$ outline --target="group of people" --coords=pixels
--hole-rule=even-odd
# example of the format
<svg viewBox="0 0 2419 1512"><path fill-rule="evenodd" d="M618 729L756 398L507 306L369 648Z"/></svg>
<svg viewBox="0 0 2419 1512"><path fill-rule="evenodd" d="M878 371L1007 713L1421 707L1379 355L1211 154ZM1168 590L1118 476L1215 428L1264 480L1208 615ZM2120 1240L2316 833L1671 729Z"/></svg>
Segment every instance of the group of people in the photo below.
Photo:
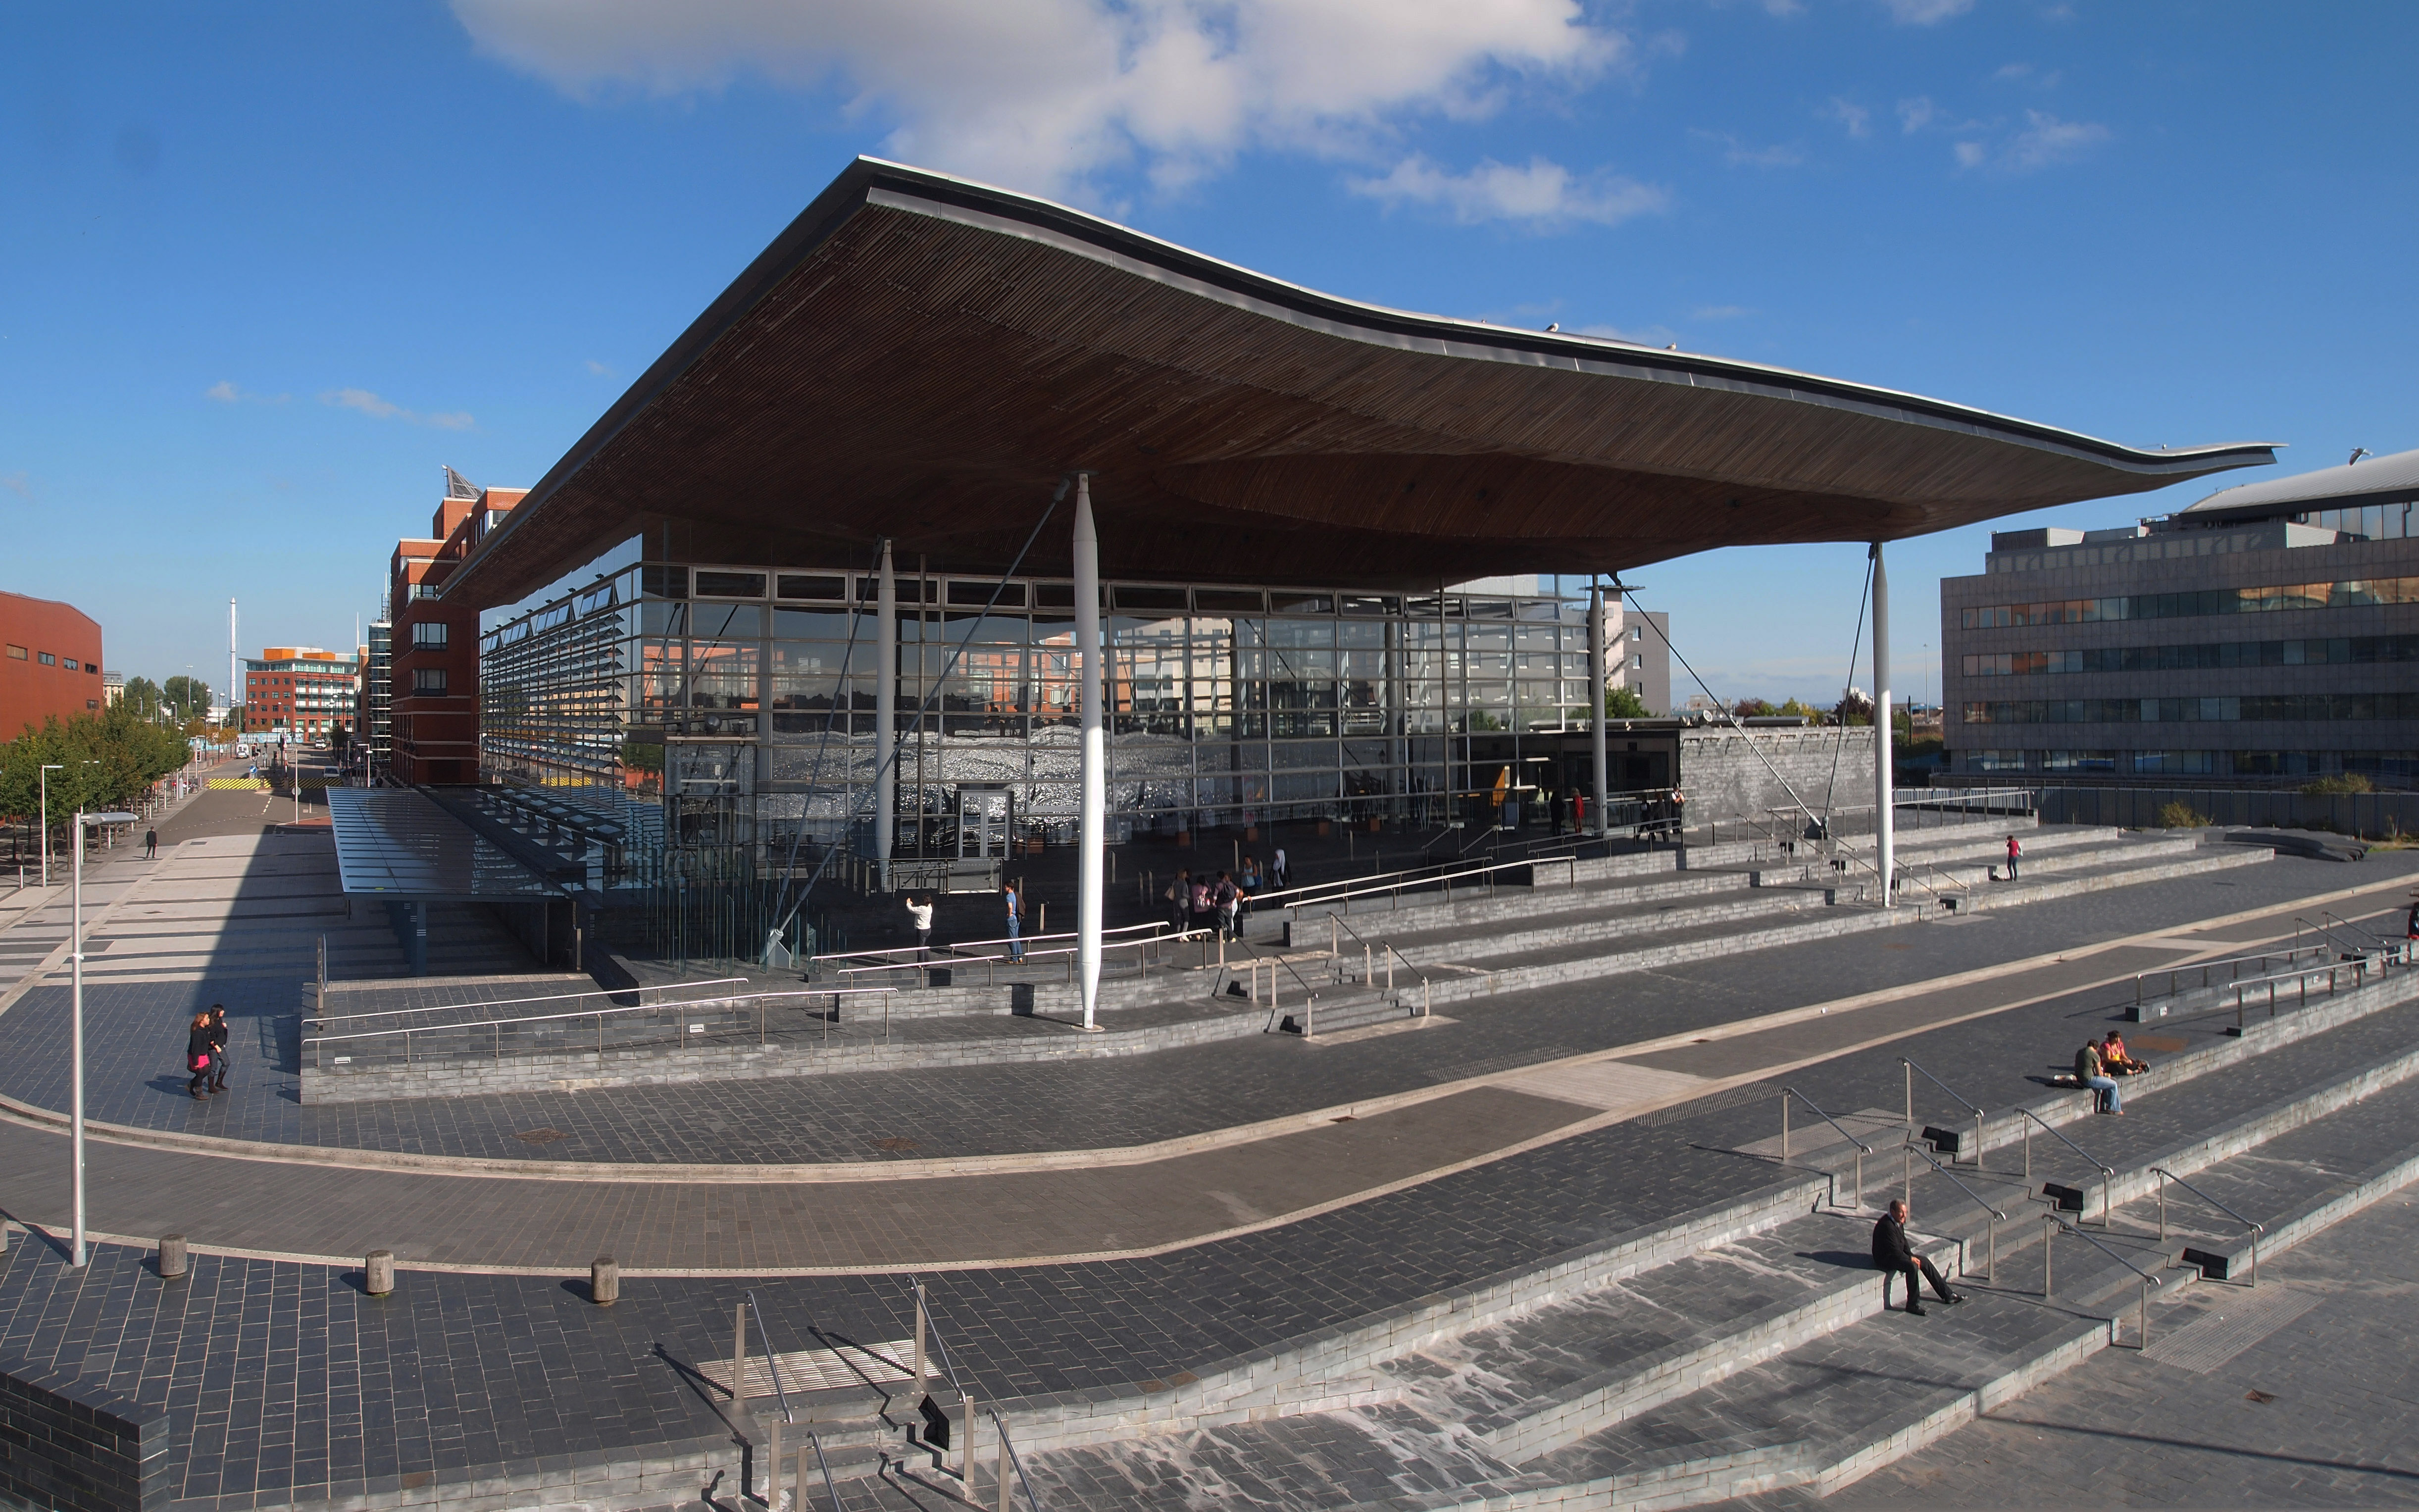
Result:
<svg viewBox="0 0 2419 1512"><path fill-rule="evenodd" d="M2119 1030L2112 1029L2097 1040L2087 1040L2074 1057L2074 1073L2077 1086L2095 1092L2097 1110L2103 1114L2122 1116L2122 1098L2117 1078L2142 1073L2149 1066L2131 1056Z"/></svg>
<svg viewBox="0 0 2419 1512"><path fill-rule="evenodd" d="M1224 870L1196 873L1182 868L1162 892L1171 928L1177 932L1215 930L1223 940L1240 941L1242 922L1261 890L1282 890L1290 882L1286 852L1278 847L1265 874L1254 856L1242 857L1240 876Z"/></svg>
<svg viewBox="0 0 2419 1512"><path fill-rule="evenodd" d="M226 1090L228 1070L225 1050L230 1036L223 1004L214 1004L208 1010L195 1013L190 1021L187 1052L188 1072L192 1074L187 1088L193 1099L206 1101L209 1095Z"/></svg>

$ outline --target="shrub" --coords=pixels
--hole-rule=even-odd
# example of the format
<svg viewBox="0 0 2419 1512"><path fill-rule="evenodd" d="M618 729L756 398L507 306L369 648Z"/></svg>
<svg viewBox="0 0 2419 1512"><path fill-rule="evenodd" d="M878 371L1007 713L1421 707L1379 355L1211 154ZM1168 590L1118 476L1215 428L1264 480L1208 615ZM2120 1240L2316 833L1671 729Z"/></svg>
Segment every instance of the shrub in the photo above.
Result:
<svg viewBox="0 0 2419 1512"><path fill-rule="evenodd" d="M2303 785L2299 791L2304 795L2318 796L2371 793L2376 790L2373 781L2365 775L2355 773L2346 773L2340 775L2322 778Z"/></svg>
<svg viewBox="0 0 2419 1512"><path fill-rule="evenodd" d="M2170 801L2161 807L2157 814L2157 825L2164 828L2195 828L2207 826L2211 822L2208 816L2199 812L2182 801Z"/></svg>

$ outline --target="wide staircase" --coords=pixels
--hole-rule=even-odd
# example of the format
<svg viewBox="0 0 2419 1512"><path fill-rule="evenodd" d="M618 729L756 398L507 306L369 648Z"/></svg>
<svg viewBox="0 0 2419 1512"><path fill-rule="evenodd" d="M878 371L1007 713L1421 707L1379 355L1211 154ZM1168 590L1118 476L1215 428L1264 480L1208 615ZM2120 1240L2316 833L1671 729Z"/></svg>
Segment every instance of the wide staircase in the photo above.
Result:
<svg viewBox="0 0 2419 1512"><path fill-rule="evenodd" d="M2084 1093L2060 1090L1980 1114L1951 1090L1924 1080L1913 1107L1828 1116L1798 1101L1786 1161L1779 1132L1740 1150L1773 1166L1766 1189L1249 1358L1204 1367L1179 1388L996 1403L1045 1505L1176 1507L1212 1492L1259 1506L1428 1508L1701 1504L1793 1489L1799 1498L1827 1494L2109 1347L2188 1355L2205 1342L2162 1332L2160 1315L2189 1288L2226 1285L2257 1300L2257 1267L2277 1267L2299 1242L2419 1177L2419 972L2361 970L2301 1007L2165 1058L2128 1086L2126 1119L2095 1118ZM1921 1319L1882 1309L1882 1286L1866 1255L1879 1203L1911 1196L1914 1236L1965 1297Z"/></svg>

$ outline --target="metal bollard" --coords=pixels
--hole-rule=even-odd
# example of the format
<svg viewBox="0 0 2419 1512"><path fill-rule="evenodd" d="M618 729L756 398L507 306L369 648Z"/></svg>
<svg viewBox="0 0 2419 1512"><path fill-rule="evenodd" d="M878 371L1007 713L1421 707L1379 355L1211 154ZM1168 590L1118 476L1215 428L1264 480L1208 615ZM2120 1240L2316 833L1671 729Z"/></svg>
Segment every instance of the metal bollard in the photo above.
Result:
<svg viewBox="0 0 2419 1512"><path fill-rule="evenodd" d="M610 1305L618 1301L619 1288L618 1261L610 1256L595 1257L591 1266L591 1301L597 1305Z"/></svg>
<svg viewBox="0 0 2419 1512"><path fill-rule="evenodd" d="M364 1289L370 1296L382 1297L391 1294L394 1288L394 1272L393 1256L392 1250L381 1249L369 1252L365 1257L364 1267L365 1274Z"/></svg>
<svg viewBox="0 0 2419 1512"><path fill-rule="evenodd" d="M158 1273L164 1280L183 1279L188 1273L187 1240L183 1234L163 1236L159 1242L157 1256Z"/></svg>
<svg viewBox="0 0 2419 1512"><path fill-rule="evenodd" d="M2054 1238L2058 1227L2057 1219L2045 1215L2043 1237L2043 1299L2045 1303L2053 1300L2053 1251Z"/></svg>
<svg viewBox="0 0 2419 1512"><path fill-rule="evenodd" d="M746 1322L747 1319L746 1304L736 1304L734 1311L734 1346L732 1359L731 1386L732 1407L735 1412L745 1412L747 1405L745 1371L747 1355Z"/></svg>

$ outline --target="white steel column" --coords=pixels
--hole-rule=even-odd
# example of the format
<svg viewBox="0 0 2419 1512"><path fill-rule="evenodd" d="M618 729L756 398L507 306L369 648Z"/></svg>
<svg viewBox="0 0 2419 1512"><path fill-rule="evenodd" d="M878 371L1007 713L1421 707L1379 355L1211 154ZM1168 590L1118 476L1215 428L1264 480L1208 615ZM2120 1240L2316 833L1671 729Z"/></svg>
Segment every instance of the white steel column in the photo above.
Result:
<svg viewBox="0 0 2419 1512"><path fill-rule="evenodd" d="M890 861L894 845L897 779L895 714L899 652L895 574L891 544L886 538L882 542L877 594L877 664L875 756L875 851L880 872L879 887L886 892L890 884Z"/></svg>
<svg viewBox="0 0 2419 1512"><path fill-rule="evenodd" d="M1080 656L1082 733L1077 963L1086 1031L1094 1029L1102 956L1104 862L1105 761L1098 543L1088 491L1088 474L1078 473L1073 534L1073 583L1076 639Z"/></svg>
<svg viewBox="0 0 2419 1512"><path fill-rule="evenodd" d="M1888 607L1887 578L1882 543L1872 544L1874 697L1874 743L1876 813L1876 870L1884 884L1885 903L1895 903L1895 855Z"/></svg>
<svg viewBox="0 0 2419 1512"><path fill-rule="evenodd" d="M83 853L85 848L85 814L80 810L74 814L70 836L74 850L72 861L70 952L71 969L71 1154L72 1165L71 1265L79 1269L88 1263L85 1223L84 978L85 947L82 899Z"/></svg>
<svg viewBox="0 0 2419 1512"><path fill-rule="evenodd" d="M1609 766L1605 704L1610 684L1608 607L1604 587L1592 581L1588 625L1590 658L1595 671L1595 703L1591 717L1595 817L1595 832L1601 838L1609 835L1608 775Z"/></svg>

